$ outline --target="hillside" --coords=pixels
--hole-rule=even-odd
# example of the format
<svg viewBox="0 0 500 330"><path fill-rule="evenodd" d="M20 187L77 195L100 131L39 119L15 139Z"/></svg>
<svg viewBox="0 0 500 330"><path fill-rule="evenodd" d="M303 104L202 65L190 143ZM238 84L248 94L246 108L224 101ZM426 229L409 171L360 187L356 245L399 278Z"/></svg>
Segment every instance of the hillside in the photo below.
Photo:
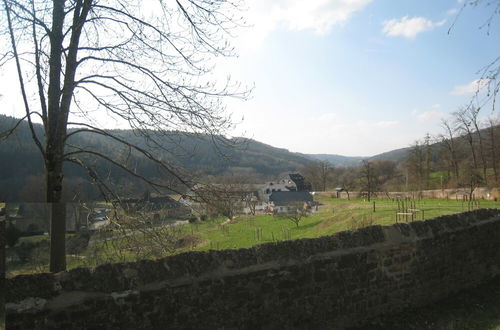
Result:
<svg viewBox="0 0 500 330"><path fill-rule="evenodd" d="M404 161L408 156L408 154L410 150L410 148L406 147L408 148L403 148L397 149L379 154L368 158L368 160L372 161L373 160L388 160L393 161L397 163Z"/></svg>
<svg viewBox="0 0 500 330"><path fill-rule="evenodd" d="M353 157L345 156L334 154L307 154L303 156L311 157L310 158L315 160L326 161L336 166L343 166L347 167L356 166L360 165L362 160L368 159L368 157Z"/></svg>
<svg viewBox="0 0 500 330"><path fill-rule="evenodd" d="M351 157L334 154L311 154L293 153L286 149L278 148L250 139L238 138L227 140L221 137L212 137L205 135L197 135L180 132L172 132L156 137L161 147L155 146L145 141L130 130L109 130L109 132L150 151L160 158L175 166L180 166L201 176L228 174L245 175L261 180L273 179L286 172L299 171L305 166L316 160L328 161L335 166L350 167L359 165L362 160L389 160L399 163L405 160L410 149L405 147L370 157ZM26 199L26 189L33 195L34 186L43 187L43 165L41 157L31 138L27 123L23 121L16 131L8 139L0 140L0 200ZM69 141L73 145L90 148L117 159L121 159L144 175L155 178L158 174L158 169L141 155L131 152L118 143L103 136L90 133L82 133L71 137ZM104 175L121 186L127 186L127 193L135 193L146 188L132 179L122 170L107 163L101 159L88 157L89 161ZM65 168L67 181L72 181L81 190L95 193L95 189L89 185L86 172L72 164L67 164ZM12 126L16 118L0 115L0 132ZM43 137L41 125L35 124L35 129L38 135ZM39 195L44 193L37 191Z"/></svg>
<svg viewBox="0 0 500 330"><path fill-rule="evenodd" d="M108 130L113 134L136 144L175 166L180 166L192 173L203 175L217 175L229 173L265 178L274 178L285 172L296 171L310 163L311 159L297 153L292 153L285 149L276 148L254 140L239 138L225 140L221 137L212 137L204 135L196 135L179 132L170 132L161 136L156 136L161 148L145 141L130 130ZM26 190L32 191L27 195L33 195L34 186L42 186L43 163L40 155L31 138L27 123L23 121L16 131L6 139L0 141L0 200L26 199ZM158 174L158 169L141 155L130 151L114 141L100 135L89 133L73 135L69 140L70 144L93 149L116 159L120 159L136 169L138 173L155 178ZM100 173L110 178L112 182L123 184L133 181L124 171L109 165L104 161L95 157L88 157L88 161L98 168ZM72 164L67 164L65 168L67 179L82 187L82 180L86 180L87 176L83 170ZM15 118L0 115L0 132L13 125ZM36 124L35 129L39 136L43 136L41 125ZM130 190L145 189L140 186ZM42 191L37 191L38 195L42 195ZM87 190L93 190L89 186Z"/></svg>

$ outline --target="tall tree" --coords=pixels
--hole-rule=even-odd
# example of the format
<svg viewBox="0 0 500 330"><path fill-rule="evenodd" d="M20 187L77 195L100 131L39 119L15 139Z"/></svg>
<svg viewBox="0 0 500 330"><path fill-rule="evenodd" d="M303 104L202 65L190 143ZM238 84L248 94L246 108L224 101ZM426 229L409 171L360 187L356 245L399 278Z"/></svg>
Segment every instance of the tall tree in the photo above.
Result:
<svg viewBox="0 0 500 330"><path fill-rule="evenodd" d="M485 184L487 184L487 165L484 147L484 139L479 126L479 121L478 117L480 112L480 108L468 107L467 110L467 115L474 128L474 132L477 138L479 145L479 154L481 159L483 174L483 179Z"/></svg>
<svg viewBox="0 0 500 330"><path fill-rule="evenodd" d="M431 160L431 145L430 147L431 138L429 133L427 133L424 138L425 152L424 150L425 156L424 167L424 171L425 188L429 190L430 180L430 176L431 168L430 164Z"/></svg>
<svg viewBox="0 0 500 330"><path fill-rule="evenodd" d="M375 191L376 179L373 163L369 161L365 160L363 160L361 165L360 172L360 177L362 186L362 190L366 192L368 201L370 201L372 196Z"/></svg>
<svg viewBox="0 0 500 330"><path fill-rule="evenodd" d="M474 170L478 169L477 161L476 150L474 146L474 130L473 125L469 117L467 108L463 108L453 113L455 120L455 128L459 133L466 141L469 147L470 153L471 158L472 156L472 165Z"/></svg>
<svg viewBox="0 0 500 330"><path fill-rule="evenodd" d="M229 80L222 83L213 77L212 70L215 56L230 56L234 52L226 41L229 31L239 23L235 16L240 5L238 0L218 1L197 0L155 1L149 2L149 9L140 0L113 0L107 1L85 0L4 0L0 19L4 38L10 40L10 48L0 55L0 59L13 61L17 70L27 120L31 129L32 139L43 157L45 168L45 199L52 207L51 224L50 271L65 270L65 206L62 199L64 164L69 161L85 169L104 195L118 197L92 165L91 157L103 159L120 169L158 189L175 187L188 184L180 169L165 160L156 158L154 151L163 149L157 139L172 130L209 134L215 138L222 135L232 124L220 97L229 96L246 96ZM103 136L133 153L144 157L153 163L164 180L153 180L136 172L131 165L83 145L73 145L71 137L78 134L95 134ZM110 119L133 128L138 136L146 139L149 147L143 149L133 140L128 140L105 129ZM36 117L43 125L43 136L38 135L32 126Z"/></svg>
<svg viewBox="0 0 500 330"><path fill-rule="evenodd" d="M454 133L454 130L451 123L444 119L441 122L441 126L445 129L445 133L440 136L442 142L445 146L448 152L452 170L456 181L458 182L459 178L459 170L457 154L457 150Z"/></svg>
<svg viewBox="0 0 500 330"><path fill-rule="evenodd" d="M496 120L489 116L488 121L487 131L488 141L488 147L491 160L491 166L493 170L495 184L498 183L498 168L497 161L498 163L497 150L497 133L499 126L498 120Z"/></svg>
<svg viewBox="0 0 500 330"><path fill-rule="evenodd" d="M328 185L331 178L333 169L333 165L329 162L325 160L316 161L311 163L303 168L302 171L308 181L312 183L314 190L319 191L326 191Z"/></svg>
<svg viewBox="0 0 500 330"><path fill-rule="evenodd" d="M421 191L423 187L424 176L425 172L425 151L420 141L415 141L414 145L410 149L406 162L407 168L412 179L415 185L415 190Z"/></svg>

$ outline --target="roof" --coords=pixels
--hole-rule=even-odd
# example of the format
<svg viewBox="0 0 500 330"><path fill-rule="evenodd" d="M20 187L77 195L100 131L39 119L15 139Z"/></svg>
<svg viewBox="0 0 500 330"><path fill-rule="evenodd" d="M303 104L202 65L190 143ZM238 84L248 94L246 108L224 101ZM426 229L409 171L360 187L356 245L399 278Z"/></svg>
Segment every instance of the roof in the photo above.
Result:
<svg viewBox="0 0 500 330"><path fill-rule="evenodd" d="M279 192L274 192L270 195L269 200L275 204L273 205L280 206L287 205L292 203L301 202L313 202L313 196L309 192L299 191L283 191Z"/></svg>

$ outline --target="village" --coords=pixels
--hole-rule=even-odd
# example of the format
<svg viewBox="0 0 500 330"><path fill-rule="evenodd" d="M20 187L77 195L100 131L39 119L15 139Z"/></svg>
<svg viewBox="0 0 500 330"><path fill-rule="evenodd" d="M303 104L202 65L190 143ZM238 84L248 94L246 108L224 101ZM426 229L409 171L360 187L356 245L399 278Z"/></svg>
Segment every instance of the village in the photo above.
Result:
<svg viewBox="0 0 500 330"><path fill-rule="evenodd" d="M199 184L193 187L185 195L177 196L177 200L169 196L153 196L149 193L139 198L127 198L120 200L120 207L128 213L147 212L156 224L162 222L181 221L205 220L209 217L225 216L230 219L239 214L284 214L302 212L312 213L318 210L319 203L315 202L311 190L311 185L298 173L288 174L288 178L272 182L257 184ZM88 202L84 203L66 203L66 231L70 233L85 230L93 231L103 229L112 224L112 205L98 202ZM6 215L7 223L13 226L25 235L49 234L50 206L45 203L7 203L4 211Z"/></svg>

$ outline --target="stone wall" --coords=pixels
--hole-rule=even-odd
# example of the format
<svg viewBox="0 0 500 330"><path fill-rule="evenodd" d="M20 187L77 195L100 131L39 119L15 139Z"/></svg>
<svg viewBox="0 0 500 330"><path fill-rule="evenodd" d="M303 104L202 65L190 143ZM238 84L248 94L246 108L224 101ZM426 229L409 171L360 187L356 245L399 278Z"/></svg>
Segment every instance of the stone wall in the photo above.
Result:
<svg viewBox="0 0 500 330"><path fill-rule="evenodd" d="M7 280L7 329L210 329L341 328L361 325L368 320L382 314L392 313L433 302L466 288L473 287L500 274L500 210L479 210L458 215L445 216L430 220L389 226L374 226L354 231L347 231L315 239L306 239L261 245L248 249L186 253L153 261L103 265L93 269L77 269L63 273L20 276Z"/></svg>

